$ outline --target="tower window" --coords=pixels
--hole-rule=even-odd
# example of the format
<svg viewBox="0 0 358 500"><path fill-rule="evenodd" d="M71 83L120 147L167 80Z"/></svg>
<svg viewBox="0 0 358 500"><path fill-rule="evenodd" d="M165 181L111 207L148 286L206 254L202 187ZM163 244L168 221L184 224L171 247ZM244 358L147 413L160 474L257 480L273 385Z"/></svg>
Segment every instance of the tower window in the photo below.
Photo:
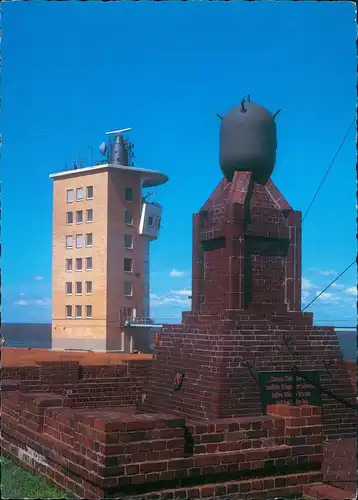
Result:
<svg viewBox="0 0 358 500"><path fill-rule="evenodd" d="M72 270L72 259L66 259L66 271L71 272Z"/></svg>
<svg viewBox="0 0 358 500"><path fill-rule="evenodd" d="M133 217L131 213L132 212L126 211L125 212L125 223L128 225L133 225Z"/></svg>
<svg viewBox="0 0 358 500"><path fill-rule="evenodd" d="M124 307L123 312L124 319L132 319L133 315L133 309L131 308L125 308Z"/></svg>
<svg viewBox="0 0 358 500"><path fill-rule="evenodd" d="M89 201L89 199L93 199L93 186L87 186L86 191L86 197Z"/></svg>
<svg viewBox="0 0 358 500"><path fill-rule="evenodd" d="M72 318L72 305L66 305L66 318L68 319Z"/></svg>
<svg viewBox="0 0 358 500"><path fill-rule="evenodd" d="M132 296L133 294L133 287L131 282L124 282L124 295L127 296Z"/></svg>
<svg viewBox="0 0 358 500"><path fill-rule="evenodd" d="M92 281L86 281L85 284L86 295L91 295L92 293Z"/></svg>
<svg viewBox="0 0 358 500"><path fill-rule="evenodd" d="M153 218L154 217L150 216L148 218L148 226L153 226Z"/></svg>
<svg viewBox="0 0 358 500"><path fill-rule="evenodd" d="M76 223L79 224L83 223L83 211L77 211L76 214Z"/></svg>
<svg viewBox="0 0 358 500"><path fill-rule="evenodd" d="M91 266L93 265L92 262L92 257L86 257L86 269L87 271L91 271L93 267Z"/></svg>
<svg viewBox="0 0 358 500"><path fill-rule="evenodd" d="M124 235L124 244L125 248L129 249L133 249L133 236L131 235Z"/></svg>
<svg viewBox="0 0 358 500"><path fill-rule="evenodd" d="M127 272L132 272L133 270L133 259L129 258L124 258L124 271Z"/></svg>
<svg viewBox="0 0 358 500"><path fill-rule="evenodd" d="M66 295L72 295L72 282L66 282Z"/></svg>
<svg viewBox="0 0 358 500"><path fill-rule="evenodd" d="M92 318L92 305L87 305L85 306L86 308L86 318Z"/></svg>
<svg viewBox="0 0 358 500"><path fill-rule="evenodd" d="M81 305L77 305L75 306L76 310L76 318L78 319L82 318L82 307Z"/></svg>
<svg viewBox="0 0 358 500"><path fill-rule="evenodd" d="M83 244L83 238L82 234L77 234L76 237L76 248L82 248Z"/></svg>
<svg viewBox="0 0 358 500"><path fill-rule="evenodd" d="M68 225L73 224L73 212L67 212L66 215L66 224Z"/></svg>
<svg viewBox="0 0 358 500"><path fill-rule="evenodd" d="M70 249L71 248L73 247L73 239L72 235L68 235L67 237L66 235L66 248Z"/></svg>
<svg viewBox="0 0 358 500"><path fill-rule="evenodd" d="M76 271L82 271L82 258L76 258Z"/></svg>
<svg viewBox="0 0 358 500"><path fill-rule="evenodd" d="M82 282L80 281L81 282L76 282L76 295L82 295Z"/></svg>
<svg viewBox="0 0 358 500"><path fill-rule="evenodd" d="M83 188L81 187L76 189L76 197L77 201L82 201L83 199Z"/></svg>
<svg viewBox="0 0 358 500"><path fill-rule="evenodd" d="M66 192L66 199L67 203L69 203L73 202L74 198L74 190L72 189L68 189Z"/></svg>
<svg viewBox="0 0 358 500"><path fill-rule="evenodd" d="M86 236L86 247L92 247L93 241L93 237L92 233L87 233Z"/></svg>
<svg viewBox="0 0 358 500"><path fill-rule="evenodd" d="M125 188L125 200L128 201L132 201L133 199L133 189L131 188Z"/></svg>
<svg viewBox="0 0 358 500"><path fill-rule="evenodd" d="M87 209L86 212L86 222L89 223L93 221L93 209Z"/></svg>

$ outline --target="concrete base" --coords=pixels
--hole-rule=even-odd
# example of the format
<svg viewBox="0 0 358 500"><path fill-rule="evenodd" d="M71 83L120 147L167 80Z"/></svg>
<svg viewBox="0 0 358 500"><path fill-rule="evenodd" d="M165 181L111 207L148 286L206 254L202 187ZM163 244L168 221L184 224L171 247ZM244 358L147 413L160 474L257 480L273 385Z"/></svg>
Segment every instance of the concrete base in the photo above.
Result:
<svg viewBox="0 0 358 500"><path fill-rule="evenodd" d="M152 332L150 328L143 328L130 327L125 329L123 336L121 329L117 327L107 329L107 338L96 339L90 338L84 338L52 337L52 350L73 350L82 351L105 352L117 352L130 353L137 351L144 353L152 353L151 343L153 343Z"/></svg>
<svg viewBox="0 0 358 500"><path fill-rule="evenodd" d="M73 350L98 351L106 352L106 339L89 339L67 338L52 338L52 350L64 350L68 349Z"/></svg>

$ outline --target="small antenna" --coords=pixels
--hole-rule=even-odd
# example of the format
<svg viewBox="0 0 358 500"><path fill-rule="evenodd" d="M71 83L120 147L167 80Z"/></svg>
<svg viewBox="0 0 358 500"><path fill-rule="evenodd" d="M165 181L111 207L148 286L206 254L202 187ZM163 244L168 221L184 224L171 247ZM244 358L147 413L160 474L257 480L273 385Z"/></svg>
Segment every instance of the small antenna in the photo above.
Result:
<svg viewBox="0 0 358 500"><path fill-rule="evenodd" d="M247 110L246 109L244 106L245 102L245 99L242 99L241 104L241 111L242 113L246 113Z"/></svg>
<svg viewBox="0 0 358 500"><path fill-rule="evenodd" d="M281 112L281 109L277 110L273 115L273 119L274 118Z"/></svg>
<svg viewBox="0 0 358 500"><path fill-rule="evenodd" d="M223 120L223 117L218 113L216 113L216 116L221 120Z"/></svg>
<svg viewBox="0 0 358 500"><path fill-rule="evenodd" d="M90 161L90 166L92 166L92 153L93 149L92 146L88 146L88 147L90 151L90 159L89 157Z"/></svg>
<svg viewBox="0 0 358 500"><path fill-rule="evenodd" d="M247 97L247 102L250 102L251 98L251 96L249 93Z"/></svg>

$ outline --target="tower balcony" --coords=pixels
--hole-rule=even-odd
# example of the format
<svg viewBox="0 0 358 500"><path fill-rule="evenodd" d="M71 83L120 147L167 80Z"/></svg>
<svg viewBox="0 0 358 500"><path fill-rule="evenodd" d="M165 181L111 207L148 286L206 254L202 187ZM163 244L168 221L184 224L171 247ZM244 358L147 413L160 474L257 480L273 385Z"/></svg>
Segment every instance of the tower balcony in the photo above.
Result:
<svg viewBox="0 0 358 500"><path fill-rule="evenodd" d="M121 327L130 327L161 328L163 324L158 324L154 319L147 317L137 316L134 310L131 310L131 308L127 308L119 310L119 319Z"/></svg>
<svg viewBox="0 0 358 500"><path fill-rule="evenodd" d="M162 210L162 206L158 203L154 202L150 202L146 203L143 203L142 206L140 222L139 229L139 234L153 240L157 239L159 234L161 223Z"/></svg>

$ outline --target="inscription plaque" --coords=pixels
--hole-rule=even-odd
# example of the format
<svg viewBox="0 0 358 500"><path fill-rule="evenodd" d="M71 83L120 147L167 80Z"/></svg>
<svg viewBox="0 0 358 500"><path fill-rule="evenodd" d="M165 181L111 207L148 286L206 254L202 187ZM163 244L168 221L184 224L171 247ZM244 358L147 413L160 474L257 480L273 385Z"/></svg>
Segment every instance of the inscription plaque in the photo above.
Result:
<svg viewBox="0 0 358 500"><path fill-rule="evenodd" d="M260 395L264 414L266 414L268 405L275 404L308 405L321 406L321 392L319 388L320 381L319 372L312 371L302 372L302 376L292 372L260 372L259 377Z"/></svg>

